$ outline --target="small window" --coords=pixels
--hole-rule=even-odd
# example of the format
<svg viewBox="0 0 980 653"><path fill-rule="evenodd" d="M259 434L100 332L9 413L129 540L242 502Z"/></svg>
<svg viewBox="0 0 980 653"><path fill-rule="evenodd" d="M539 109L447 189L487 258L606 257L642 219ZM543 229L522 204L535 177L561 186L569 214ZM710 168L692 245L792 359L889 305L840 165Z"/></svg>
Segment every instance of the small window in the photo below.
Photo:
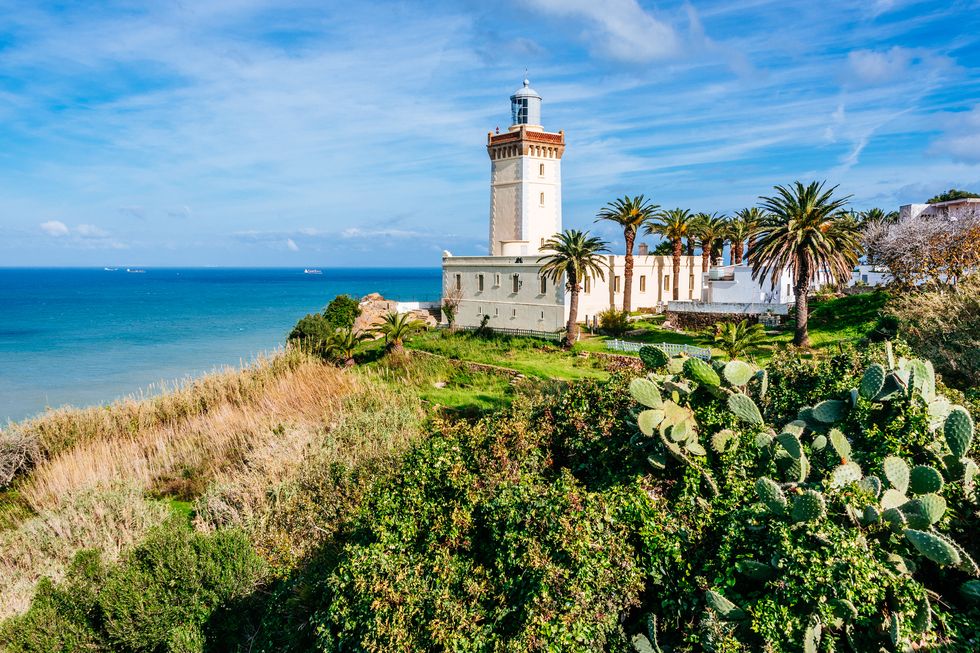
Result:
<svg viewBox="0 0 980 653"><path fill-rule="evenodd" d="M639 278L639 291L641 292L645 292L646 290L646 276L642 274Z"/></svg>
<svg viewBox="0 0 980 653"><path fill-rule="evenodd" d="M545 165L546 164L543 163L539 164L539 175L543 177L545 174Z"/></svg>
<svg viewBox="0 0 980 653"><path fill-rule="evenodd" d="M481 293L484 289L484 275L479 273L478 278L478 289Z"/></svg>
<svg viewBox="0 0 980 653"><path fill-rule="evenodd" d="M544 206L545 204L545 194L546 193L542 192L539 195L539 202L540 206Z"/></svg>
<svg viewBox="0 0 980 653"><path fill-rule="evenodd" d="M462 275L460 274L456 274L455 277L455 284L456 290L461 290L462 284Z"/></svg>
<svg viewBox="0 0 980 653"><path fill-rule="evenodd" d="M621 292L621 288L620 283L621 279L618 275L614 277L614 292L618 293Z"/></svg>
<svg viewBox="0 0 980 653"><path fill-rule="evenodd" d="M517 314L516 308L512 309L512 318L516 318Z"/></svg>
<svg viewBox="0 0 980 653"><path fill-rule="evenodd" d="M540 315L540 319L544 321L545 315L544 311L541 311Z"/></svg>
<svg viewBox="0 0 980 653"><path fill-rule="evenodd" d="M591 287L591 280L589 277L585 277L584 282L584 291L586 294L590 293Z"/></svg>
<svg viewBox="0 0 980 653"><path fill-rule="evenodd" d="M495 308L494 311L494 315L495 317L499 316L499 308Z"/></svg>
<svg viewBox="0 0 980 653"><path fill-rule="evenodd" d="M543 276L540 279L540 294L542 294L543 295L547 293L547 278Z"/></svg>
<svg viewBox="0 0 980 653"><path fill-rule="evenodd" d="M689 288L693 288L695 284L695 277L692 273L689 278Z"/></svg>
<svg viewBox="0 0 980 653"><path fill-rule="evenodd" d="M670 282L670 276L668 276L670 275L664 276L664 290L669 290L671 289Z"/></svg>
<svg viewBox="0 0 980 653"><path fill-rule="evenodd" d="M494 287L499 287L501 284L500 274L496 273L494 276Z"/></svg>
<svg viewBox="0 0 980 653"><path fill-rule="evenodd" d="M513 278L513 293L517 293L519 292L520 282L519 275L514 273Z"/></svg>
<svg viewBox="0 0 980 653"><path fill-rule="evenodd" d="M545 240L543 237L540 239L540 243L539 248L542 249L544 248Z"/></svg>
<svg viewBox="0 0 980 653"><path fill-rule="evenodd" d="M483 314L482 307L483 306L478 306L477 309L477 315L481 315Z"/></svg>

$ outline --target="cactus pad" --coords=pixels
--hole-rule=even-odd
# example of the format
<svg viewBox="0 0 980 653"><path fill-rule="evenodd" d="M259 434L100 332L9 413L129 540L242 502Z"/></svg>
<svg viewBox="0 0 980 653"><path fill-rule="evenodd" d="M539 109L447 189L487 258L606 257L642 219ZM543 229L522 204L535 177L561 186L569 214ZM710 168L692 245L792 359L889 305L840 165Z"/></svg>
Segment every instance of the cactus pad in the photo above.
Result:
<svg viewBox="0 0 980 653"><path fill-rule="evenodd" d="M660 369L667 366L668 358L663 349L653 346L647 345L640 348L638 354L646 369L651 371Z"/></svg>
<svg viewBox="0 0 980 653"><path fill-rule="evenodd" d="M880 521L881 515L877 508L869 505L870 506L866 506L861 517L861 523L866 526L876 524Z"/></svg>
<svg viewBox="0 0 980 653"><path fill-rule="evenodd" d="M884 522L891 526L892 530L896 532L902 532L908 526L907 521L906 514L897 508L890 508L885 510L881 513L881 517Z"/></svg>
<svg viewBox="0 0 980 653"><path fill-rule="evenodd" d="M882 389L873 400L879 402L888 400L899 394L904 394L905 388L905 384L895 372L890 372L886 374Z"/></svg>
<svg viewBox="0 0 980 653"><path fill-rule="evenodd" d="M727 404L729 410L733 413L741 420L749 424L758 425L763 423L762 415L754 401L747 395L739 393L735 393L728 397Z"/></svg>
<svg viewBox="0 0 980 653"><path fill-rule="evenodd" d="M920 496L917 499L921 506L924 514L927 518L931 526L940 521L947 509L947 504L945 500L941 495L931 493Z"/></svg>
<svg viewBox="0 0 980 653"><path fill-rule="evenodd" d="M635 400L640 403L649 408L662 408L663 402L658 386L651 380L644 378L637 378L632 381L629 387L630 393Z"/></svg>
<svg viewBox="0 0 980 653"><path fill-rule="evenodd" d="M863 478L859 483L860 488L871 493L876 497L880 495L882 487L880 479L874 475Z"/></svg>
<svg viewBox="0 0 980 653"><path fill-rule="evenodd" d="M968 411L960 406L954 406L946 418L944 426L944 433L947 444L953 455L958 458L964 457L971 447L974 433L974 427L972 419Z"/></svg>
<svg viewBox="0 0 980 653"><path fill-rule="evenodd" d="M850 459L851 451L851 445L847 439L841 431L835 428L831 430L828 436L831 445L837 454L842 460L846 460Z"/></svg>
<svg viewBox="0 0 980 653"><path fill-rule="evenodd" d="M683 373L684 363L689 357L684 354L680 354L680 355L672 357L667 361L667 372L673 375L678 375Z"/></svg>
<svg viewBox="0 0 980 653"><path fill-rule="evenodd" d="M904 533L906 537L922 555L941 566L950 565L954 566L959 564L961 559L958 551L947 539L937 534L908 528Z"/></svg>
<svg viewBox="0 0 980 653"><path fill-rule="evenodd" d="M723 367L723 375L727 382L733 386L745 386L753 377L754 371L749 364L739 360L731 360Z"/></svg>
<svg viewBox="0 0 980 653"><path fill-rule="evenodd" d="M861 481L863 474L861 468L855 463L849 462L836 467L831 474L831 487L840 488Z"/></svg>
<svg viewBox="0 0 980 653"><path fill-rule="evenodd" d="M776 441L781 445L792 458L799 458L802 454L802 446L800 440L794 433L786 432L780 434L776 437Z"/></svg>
<svg viewBox="0 0 980 653"><path fill-rule="evenodd" d="M651 436L664 419L665 415L665 411L658 409L649 409L639 413L637 420L639 428L644 435Z"/></svg>
<svg viewBox="0 0 980 653"><path fill-rule="evenodd" d="M826 505L822 494L813 490L806 490L803 494L796 497L793 502L791 515L794 521L799 522L806 522L815 521L822 518L826 513Z"/></svg>
<svg viewBox="0 0 980 653"><path fill-rule="evenodd" d="M847 414L847 403L839 400L824 400L813 407L812 416L817 421L826 424L831 424L840 421Z"/></svg>
<svg viewBox="0 0 980 653"><path fill-rule="evenodd" d="M767 393L769 382L768 372L764 369L762 369L755 373L754 378L754 388L759 399L763 399Z"/></svg>
<svg viewBox="0 0 980 653"><path fill-rule="evenodd" d="M795 420L785 425L782 429L783 432L788 432L793 433L798 436L802 436L807 426L806 422L802 420Z"/></svg>
<svg viewBox="0 0 980 653"><path fill-rule="evenodd" d="M775 575L775 570L770 565L751 560L739 560L736 564L737 570L745 576L753 580L763 581L768 580Z"/></svg>
<svg viewBox="0 0 980 653"><path fill-rule="evenodd" d="M717 612L722 620L729 621L735 621L747 618L747 613L726 598L720 594L712 590L705 590L705 600L710 607Z"/></svg>
<svg viewBox="0 0 980 653"><path fill-rule="evenodd" d="M761 502L766 505L770 512L778 514L784 511L787 505L787 500L785 495L777 483L766 477L762 477L756 481L755 488Z"/></svg>
<svg viewBox="0 0 980 653"><path fill-rule="evenodd" d="M810 464L808 459L805 455L801 455L800 457L794 460L787 470L788 477L794 482L799 483L805 482L810 473Z"/></svg>
<svg viewBox="0 0 980 653"><path fill-rule="evenodd" d="M872 364L865 372L860 383L859 390L861 396L866 399L870 400L875 398L881 391L884 383L886 372L883 366L876 364Z"/></svg>
<svg viewBox="0 0 980 653"><path fill-rule="evenodd" d="M960 594L966 599L974 603L980 603L980 580L971 580L962 584L960 588Z"/></svg>
<svg viewBox="0 0 980 653"><path fill-rule="evenodd" d="M905 518L905 522L909 528L918 529L928 529L932 524L927 515L926 510L922 502L917 498L907 502L898 508Z"/></svg>
<svg viewBox="0 0 980 653"><path fill-rule="evenodd" d="M919 465L911 469L909 476L909 484L908 489L914 494L920 495L937 492L943 487L943 480L939 471L932 467L927 465Z"/></svg>
<svg viewBox="0 0 980 653"><path fill-rule="evenodd" d="M882 496L880 504L882 509L887 509L904 505L908 500L904 493L903 493L891 488L886 490Z"/></svg>
<svg viewBox="0 0 980 653"><path fill-rule="evenodd" d="M828 442L827 437L822 434L818 434L813 440L811 444L811 451L821 451L826 448Z"/></svg>
<svg viewBox="0 0 980 653"><path fill-rule="evenodd" d="M723 453L734 448L737 443L737 437L734 431L730 429L724 429L712 435L711 442L712 448L718 453Z"/></svg>
<svg viewBox="0 0 980 653"><path fill-rule="evenodd" d="M804 653L818 653L820 643L822 634L822 625L816 617L812 617L804 634L804 644L803 649Z"/></svg>
<svg viewBox="0 0 980 653"><path fill-rule="evenodd" d="M702 385L719 386L721 382L719 375L709 364L697 358L687 358L684 364L683 370L686 377Z"/></svg>
<svg viewBox="0 0 980 653"><path fill-rule="evenodd" d="M883 465L883 469L886 477L894 488L903 494L908 491L910 471L907 464L903 459L892 456L884 458Z"/></svg>

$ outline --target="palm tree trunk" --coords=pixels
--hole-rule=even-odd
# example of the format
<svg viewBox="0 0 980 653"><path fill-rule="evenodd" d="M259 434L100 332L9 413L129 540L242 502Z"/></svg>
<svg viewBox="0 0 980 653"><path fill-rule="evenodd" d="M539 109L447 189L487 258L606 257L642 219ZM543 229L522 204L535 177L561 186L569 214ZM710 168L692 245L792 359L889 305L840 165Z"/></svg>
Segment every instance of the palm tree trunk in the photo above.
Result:
<svg viewBox="0 0 980 653"><path fill-rule="evenodd" d="M634 265L633 256L633 247L636 233L634 228L628 228L624 231L625 239L626 251L624 267L623 302L623 311L629 313L631 310L631 297L633 270Z"/></svg>
<svg viewBox="0 0 980 653"><path fill-rule="evenodd" d="M693 238L689 237L688 236L686 244L686 250L687 256L694 256L695 252L695 242Z"/></svg>
<svg viewBox="0 0 980 653"><path fill-rule="evenodd" d="M674 246L672 266L673 280L673 300L679 300L679 288L680 266L680 259L683 251L681 239L677 238L674 242Z"/></svg>
<svg viewBox="0 0 980 653"><path fill-rule="evenodd" d="M810 341L808 331L808 294L810 282L809 279L809 271L805 262L801 261L798 270L794 290L796 294L795 302L796 310L796 324L794 338L794 344L799 347L810 348Z"/></svg>
<svg viewBox="0 0 980 653"><path fill-rule="evenodd" d="M570 284L571 290L568 321L566 327L566 335L565 344L566 348L571 349L577 339L578 329L577 320L580 286L577 279L572 279Z"/></svg>
<svg viewBox="0 0 980 653"><path fill-rule="evenodd" d="M702 272L707 272L708 270L712 252L712 247L710 243L706 243L702 245Z"/></svg>
<svg viewBox="0 0 980 653"><path fill-rule="evenodd" d="M743 258L743 241L737 240L732 242L733 258L733 265L741 265Z"/></svg>

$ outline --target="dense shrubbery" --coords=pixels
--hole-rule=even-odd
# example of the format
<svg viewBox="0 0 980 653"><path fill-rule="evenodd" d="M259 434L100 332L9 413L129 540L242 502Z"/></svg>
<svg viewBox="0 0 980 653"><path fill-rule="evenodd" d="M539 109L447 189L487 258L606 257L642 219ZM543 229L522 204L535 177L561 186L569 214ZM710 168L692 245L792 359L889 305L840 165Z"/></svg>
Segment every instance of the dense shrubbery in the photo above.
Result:
<svg viewBox="0 0 980 653"><path fill-rule="evenodd" d="M264 566L243 534L228 530L211 535L193 533L183 524L173 521L153 532L148 539L115 565L104 564L96 552L80 552L61 583L42 580L29 612L7 622L0 631L0 641L10 652L91 651L131 651L189 653L204 650L209 641L219 649L227 638L237 636L240 629L235 611L218 612L251 593L264 575Z"/></svg>
<svg viewBox="0 0 980 653"><path fill-rule="evenodd" d="M631 328L630 319L630 314L625 311L621 311L614 308L610 308L599 313L599 328L601 333L616 337L620 337L627 333Z"/></svg>
<svg viewBox="0 0 980 653"><path fill-rule="evenodd" d="M313 353L325 355L330 344L339 330L351 330L361 311L358 301L349 295L337 295L320 313L308 314L299 320L287 336L289 342L300 344Z"/></svg>

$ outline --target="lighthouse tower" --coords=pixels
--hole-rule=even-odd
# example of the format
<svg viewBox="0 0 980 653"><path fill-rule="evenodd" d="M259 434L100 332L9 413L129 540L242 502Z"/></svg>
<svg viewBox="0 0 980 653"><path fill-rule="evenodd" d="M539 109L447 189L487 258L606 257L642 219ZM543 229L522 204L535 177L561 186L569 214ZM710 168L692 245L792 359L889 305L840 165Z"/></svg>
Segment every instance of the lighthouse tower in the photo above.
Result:
<svg viewBox="0 0 980 653"><path fill-rule="evenodd" d="M519 256L540 254L543 242L562 230L561 207L561 178L560 163L564 148L564 134L545 132L541 124L541 96L529 86L529 81L525 79L522 87L511 96L512 124L506 133L488 133L487 149L491 162L491 194L489 252L491 256Z"/></svg>

